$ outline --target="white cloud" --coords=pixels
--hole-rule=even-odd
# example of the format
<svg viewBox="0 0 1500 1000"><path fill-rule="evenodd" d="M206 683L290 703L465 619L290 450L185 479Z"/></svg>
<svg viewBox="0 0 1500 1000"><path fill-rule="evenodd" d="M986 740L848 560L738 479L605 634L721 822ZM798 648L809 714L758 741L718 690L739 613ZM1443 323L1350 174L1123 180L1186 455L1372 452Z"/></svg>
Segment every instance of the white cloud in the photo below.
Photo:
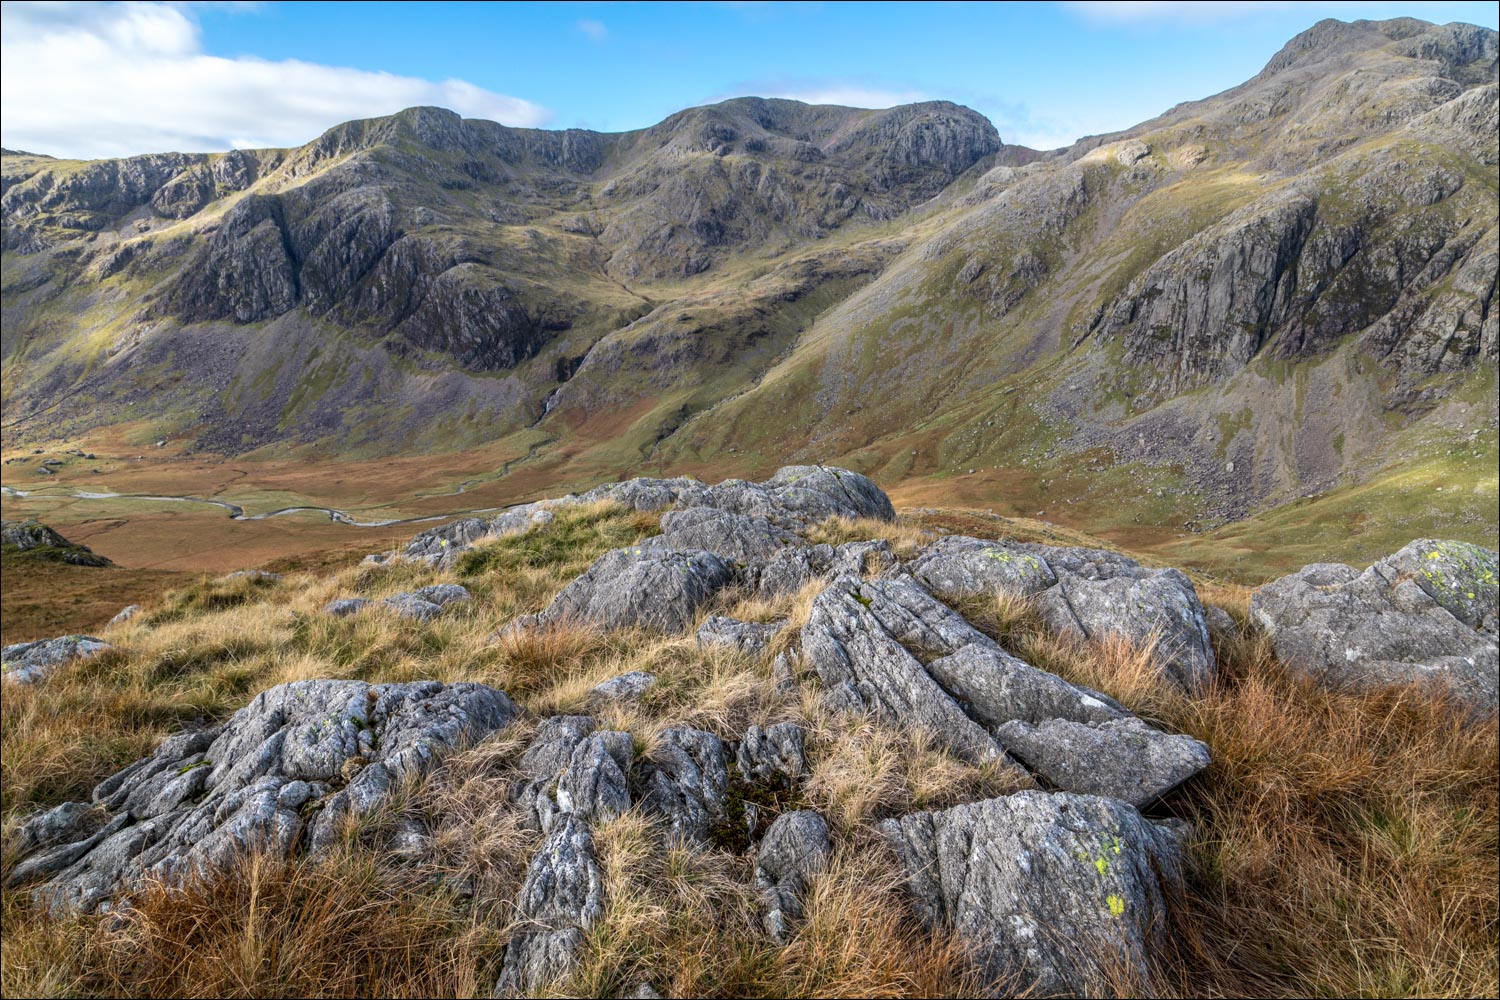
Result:
<svg viewBox="0 0 1500 1000"><path fill-rule="evenodd" d="M247 56L224 58L203 53L199 27L183 6L165 3L99 3L27 4L6 2L0 27L0 129L5 147L72 157L101 157L163 151L201 151L301 144L342 121L392 113L414 105L439 105L469 116L529 127L544 124L551 116L545 108L455 79L439 81L292 60L270 61Z"/></svg>
<svg viewBox="0 0 1500 1000"><path fill-rule="evenodd" d="M577 28L595 42L602 42L608 36L608 29L602 22L592 19L582 19L577 22Z"/></svg>

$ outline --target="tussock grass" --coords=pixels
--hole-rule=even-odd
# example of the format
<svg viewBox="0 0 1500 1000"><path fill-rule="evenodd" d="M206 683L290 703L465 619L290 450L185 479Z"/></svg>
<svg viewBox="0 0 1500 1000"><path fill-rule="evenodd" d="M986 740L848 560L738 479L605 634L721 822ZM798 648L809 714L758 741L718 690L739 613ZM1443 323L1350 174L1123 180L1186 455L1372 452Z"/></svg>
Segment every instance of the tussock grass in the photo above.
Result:
<svg viewBox="0 0 1500 1000"><path fill-rule="evenodd" d="M1031 662L1111 695L1144 717L1207 742L1215 758L1209 770L1156 808L1193 823L1190 885L1177 908L1175 933L1182 952L1159 972L1165 994L1244 995L1478 996L1496 992L1495 940L1500 928L1500 791L1500 727L1494 718L1477 724L1440 693L1414 686L1362 692L1330 690L1288 671L1275 659L1266 636L1244 626L1250 591L1232 586L1200 589L1243 625L1240 632L1215 643L1221 676L1211 690L1190 697L1159 676L1150 650L1115 639L1088 644L1045 633L1027 602L1008 595L968 603L973 622Z"/></svg>
<svg viewBox="0 0 1500 1000"><path fill-rule="evenodd" d="M483 743L450 756L380 811L352 823L340 848L320 859L247 859L239 870L193 881L184 891L144 890L128 918L52 918L36 910L23 889L0 892L4 928L0 986L6 996L488 995L516 918L510 906L541 834L524 826L512 804L518 759L541 716L584 711L633 736L639 761L672 725L693 725L730 738L752 725L795 719L807 728L811 773L793 794L755 799L764 811L815 807L828 818L836 845L834 865L809 888L807 921L784 947L762 932L750 858L733 843L664 849L659 826L636 809L596 830L606 882L606 917L589 931L583 963L555 995L617 995L646 982L667 996L958 996L997 988L975 980L961 940L920 929L876 823L915 809L935 809L1033 786L1028 775L999 761L976 766L948 754L932 736L826 710L811 677L785 692L772 683L771 659L794 646L819 587L770 599L727 591L701 613L788 623L762 658L698 646L693 638L561 624L497 637L515 616L537 610L597 555L656 531L655 517L601 504L556 514L566 543L552 544L539 531L490 541L448 573L420 565L352 566L327 576L290 572L284 581L205 581L172 595L109 634L117 649L58 671L46 684L6 691L0 709L5 834L33 809L76 798L183 726L219 722L270 685L313 677L474 680L505 688L529 714ZM1199 591L1242 625L1240 635L1216 636L1220 681L1195 698L1161 680L1149 650L1113 640L1093 645L1049 634L1028 602L1003 595L954 602L975 624L1029 662L1110 694L1159 724L1209 742L1213 767L1152 809L1193 823L1189 884L1173 908L1175 953L1164 957L1152 990L1167 995L1490 995L1497 985L1497 724L1468 724L1436 695L1411 689L1356 693L1326 691L1285 672L1247 621L1248 590L1205 584ZM422 627L375 608L338 620L320 612L336 596L373 597L443 581L463 582L476 596ZM825 541L886 536L901 553L926 540L918 527L864 522L824 525ZM659 681L639 702L598 704L593 687L629 670L651 670ZM418 857L393 851L407 820L419 820L432 838ZM1101 972L1100 993L1120 984Z"/></svg>

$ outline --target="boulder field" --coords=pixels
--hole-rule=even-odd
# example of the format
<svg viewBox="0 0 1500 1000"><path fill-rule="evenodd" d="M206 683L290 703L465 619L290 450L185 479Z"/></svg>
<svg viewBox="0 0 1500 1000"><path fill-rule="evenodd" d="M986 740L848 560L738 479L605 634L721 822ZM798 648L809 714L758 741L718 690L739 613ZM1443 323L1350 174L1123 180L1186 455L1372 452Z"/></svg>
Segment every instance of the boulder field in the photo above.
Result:
<svg viewBox="0 0 1500 1000"><path fill-rule="evenodd" d="M923 923L962 935L989 981L1045 995L1082 993L1106 970L1144 974L1166 933L1166 908L1184 871L1185 824L1159 818L1154 805L1210 766L1212 747L1139 717L1114 699L1043 669L977 628L956 609L972 596L1005 591L1028 600L1048 632L1083 643L1117 636L1147 651L1162 678L1190 698L1220 682L1211 633L1238 626L1202 604L1190 578L1113 552L945 536L903 559L883 540L815 545L810 530L831 518L894 520L889 498L864 475L825 466L790 466L763 482L638 479L432 529L371 563L425 562L441 571L485 538L549 530L560 507L606 500L662 515L660 535L602 555L537 613L516 618L508 633L573 623L695 637L771 664L767 684L809 684L830 711L870 714L974 762L1005 761L1031 774L1036 789L885 819L879 826ZM122 908L142 878L180 878L254 849L281 855L326 850L346 819L378 811L405 783L421 780L444 753L498 735L527 715L503 690L471 683L304 680L264 690L225 722L179 734L94 788L90 801L67 803L32 816L16 834L20 859L9 875L57 913ZM508 795L518 822L543 837L513 905L520 920L505 952L496 994L523 995L567 973L610 903L595 832L631 809L652 817L663 842L750 852L766 935L781 943L795 936L809 887L830 862L837 837L827 818L809 809L786 810L762 828L742 815L757 788L795 789L811 772L807 734L799 722L754 726L732 739L670 721L646 746L588 714L538 717ZM1463 543L1419 540L1362 572L1349 566L1315 564L1258 590L1250 614L1286 665L1332 685L1430 682L1477 716L1496 711L1496 553ZM324 609L330 616L387 612L420 629L472 594L443 582L378 602L341 598ZM803 624L743 622L708 613L721 592L781 596L814 585ZM6 680L37 682L97 649L95 640L67 637L5 650ZM594 687L589 706L647 697L657 678L639 670Z"/></svg>

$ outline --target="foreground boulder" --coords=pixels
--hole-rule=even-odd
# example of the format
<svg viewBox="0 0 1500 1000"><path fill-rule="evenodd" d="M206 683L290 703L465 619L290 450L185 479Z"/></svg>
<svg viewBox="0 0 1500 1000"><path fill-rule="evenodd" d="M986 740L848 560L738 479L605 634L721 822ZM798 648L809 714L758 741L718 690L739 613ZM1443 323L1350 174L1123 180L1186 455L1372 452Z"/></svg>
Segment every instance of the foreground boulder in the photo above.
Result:
<svg viewBox="0 0 1500 1000"><path fill-rule="evenodd" d="M1190 580L1177 569L1151 570L1122 555L1102 550L989 541L961 536L947 536L927 548L908 567L913 576L938 593L956 596L1001 591L1033 599L1047 627L1057 632L1095 641L1113 633L1141 646L1152 644L1163 673L1187 691L1200 690L1215 679L1216 666L1205 612Z"/></svg>
<svg viewBox="0 0 1500 1000"><path fill-rule="evenodd" d="M1362 572L1344 564L1314 564L1259 589L1251 600L1251 616L1269 635L1279 660L1324 682L1359 687L1415 682L1439 686L1482 715L1496 712L1500 656L1496 643L1497 552L1465 543L1425 540L1417 540Z"/></svg>
<svg viewBox="0 0 1500 1000"><path fill-rule="evenodd" d="M79 839L49 828L49 840L65 842L24 859L11 873L12 883L47 879L36 892L55 911L92 911L144 876L177 877L203 867L222 866L252 848L284 856L300 846L321 847L334 841L345 818L361 816L385 802L401 782L424 773L438 755L508 725L519 711L502 691L474 683L444 685L435 681L373 685L358 681L313 680L284 684L263 692L223 725L182 733L163 742L156 752L108 778L94 789L92 799L102 825ZM46 813L32 823L48 823Z"/></svg>
<svg viewBox="0 0 1500 1000"><path fill-rule="evenodd" d="M1146 820L1130 805L1108 798L1062 793L1022 792L937 812L919 812L880 824L903 867L923 920L932 928L958 932L975 950L986 979L998 985L1000 995L1095 995L1127 983L1146 984L1151 956L1165 942L1165 897L1180 877L1180 834L1176 828Z"/></svg>
<svg viewBox="0 0 1500 1000"><path fill-rule="evenodd" d="M89 636L72 635L7 646L0 653L0 660L3 664L3 678L6 683L33 684L44 679L60 667L71 661L93 656L112 647L108 642Z"/></svg>

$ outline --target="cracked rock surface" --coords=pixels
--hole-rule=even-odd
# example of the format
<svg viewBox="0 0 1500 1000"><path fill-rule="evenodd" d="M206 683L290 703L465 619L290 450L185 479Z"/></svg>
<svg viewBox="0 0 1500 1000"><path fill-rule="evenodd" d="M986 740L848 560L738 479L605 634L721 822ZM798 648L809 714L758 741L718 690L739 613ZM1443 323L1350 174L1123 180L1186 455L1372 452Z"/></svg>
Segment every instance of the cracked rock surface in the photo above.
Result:
<svg viewBox="0 0 1500 1000"><path fill-rule="evenodd" d="M342 819L369 812L384 802L402 780L424 774L438 755L506 726L518 709L502 691L477 684L444 685L435 681L372 685L357 681L320 680L288 683L264 691L222 725L171 736L153 753L97 785L91 799L106 821L91 836L32 855L12 870L12 883L40 881L35 892L56 911L90 911L124 891L144 875L175 876L201 866L218 866L252 847L285 855L300 846L320 847L336 839ZM55 822L51 812L33 820L22 835L41 841Z"/></svg>

